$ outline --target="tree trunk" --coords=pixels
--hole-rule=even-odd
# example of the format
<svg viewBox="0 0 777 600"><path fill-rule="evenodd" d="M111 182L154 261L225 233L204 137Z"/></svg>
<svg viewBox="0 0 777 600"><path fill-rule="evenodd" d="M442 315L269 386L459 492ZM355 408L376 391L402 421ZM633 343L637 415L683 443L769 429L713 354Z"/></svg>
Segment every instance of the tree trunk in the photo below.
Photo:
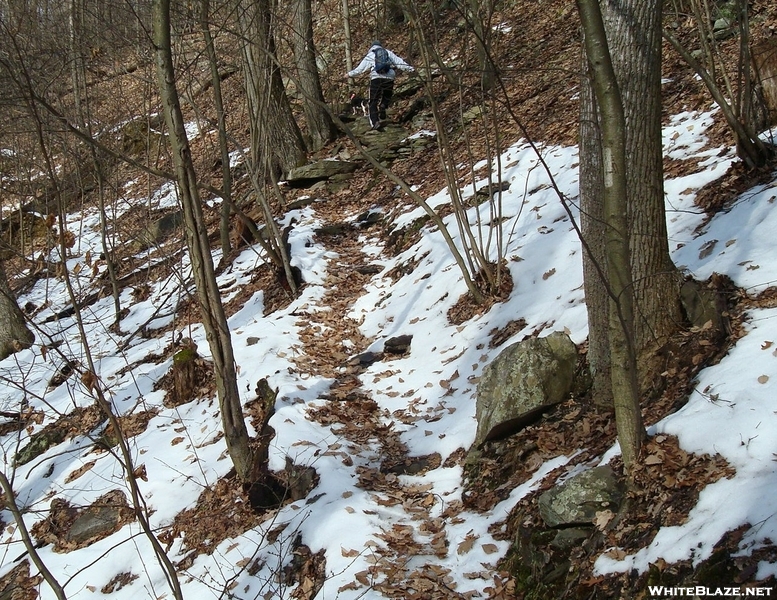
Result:
<svg viewBox="0 0 777 600"><path fill-rule="evenodd" d="M230 334L217 283L197 183L175 81L170 39L169 0L154 0L155 12L153 21L158 83L167 125L178 187L178 194L184 213L185 233L203 324L213 359L217 389L227 448L238 477L247 483L252 481L255 473L254 455L246 428L238 386Z"/></svg>
<svg viewBox="0 0 777 600"><path fill-rule="evenodd" d="M227 138L226 118L221 87L221 77L218 66L218 62L213 39L210 29L210 0L201 0L199 24L205 43L205 48L210 70L213 93L214 108L217 116L221 162L222 180L221 192L222 198L220 225L220 237L222 249L222 260L226 260L231 249L229 219L231 214L232 198L232 182L229 150Z"/></svg>
<svg viewBox="0 0 777 600"><path fill-rule="evenodd" d="M612 407L613 401L611 382L609 337L608 332L609 298L606 287L602 282L608 280L606 257L604 214L602 199L603 181L601 151L601 136L598 109L591 80L591 75L587 59L583 53L580 101L579 136L579 195L581 210L581 229L585 250L583 254L584 287L589 328L587 358L593 382L593 400L599 406Z"/></svg>
<svg viewBox="0 0 777 600"><path fill-rule="evenodd" d="M22 349L30 347L35 339L34 334L27 328L24 316L19 308L15 298L10 290L3 262L0 260L0 360Z"/></svg>
<svg viewBox="0 0 777 600"><path fill-rule="evenodd" d="M0 488L3 492L6 507L13 516L15 522L18 528L19 534L28 553L32 562L38 570L43 578L49 585L58 600L67 600L67 597L62 586L41 558L37 550L39 546L32 538L27 528L24 518L24 513L17 503L15 493L9 480L4 472L0 471Z"/></svg>
<svg viewBox="0 0 777 600"><path fill-rule="evenodd" d="M317 151L336 136L336 129L330 117L326 107L321 85L316 59L316 55L313 38L313 29L311 0L296 0L290 5L294 14L292 21L293 25L292 38L293 46L297 67L297 84L302 97L304 114L308 133L310 150Z"/></svg>
<svg viewBox="0 0 777 600"><path fill-rule="evenodd" d="M605 228L607 280L601 282L609 291L608 331L611 356L611 379L618 436L625 468L629 471L636 462L645 433L640 410L633 325L634 317L633 289L631 276L627 211L627 195L626 124L621 96L613 69L598 0L578 0L583 29L586 53L591 69L594 90L601 120L601 156L603 188L603 212Z"/></svg>
<svg viewBox="0 0 777 600"><path fill-rule="evenodd" d="M680 276L671 260L669 253L664 201L661 114L661 30L662 2L658 0L602 1L601 8L615 73L622 98L626 124L627 192L632 272L635 300L635 329L638 361L641 378L651 372L653 354L681 325L683 320L679 299Z"/></svg>
<svg viewBox="0 0 777 600"><path fill-rule="evenodd" d="M242 38L242 50L251 135L251 156L253 164L263 173L284 174L304 162L306 155L305 145L300 131L294 119L289 101L286 95L276 55L270 0L237 0L240 10L237 18Z"/></svg>
<svg viewBox="0 0 777 600"><path fill-rule="evenodd" d="M496 80L497 74L489 52L491 32L491 14L493 10L493 4L491 0L484 2L480 0L470 0L469 13L470 23L475 39L475 44L481 78L481 91L491 90Z"/></svg>
<svg viewBox="0 0 777 600"><path fill-rule="evenodd" d="M350 17L349 0L342 0L342 16L344 32L344 50L346 61L346 72L350 72L354 67L352 53L352 40L350 26Z"/></svg>

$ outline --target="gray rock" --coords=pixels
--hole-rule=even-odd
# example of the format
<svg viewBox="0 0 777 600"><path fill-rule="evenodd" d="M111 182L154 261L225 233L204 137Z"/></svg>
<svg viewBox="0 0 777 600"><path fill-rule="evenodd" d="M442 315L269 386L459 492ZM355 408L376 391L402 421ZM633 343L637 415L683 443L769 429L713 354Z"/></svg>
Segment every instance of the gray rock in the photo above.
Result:
<svg viewBox="0 0 777 600"><path fill-rule="evenodd" d="M506 181L499 181L489 185L487 184L479 188L475 193L476 200L479 202L490 200L492 197L497 196L500 192L504 192L510 190L510 182Z"/></svg>
<svg viewBox="0 0 777 600"><path fill-rule="evenodd" d="M578 527L559 529L558 532L550 543L551 547L563 551L568 551L578 546L591 535L592 528Z"/></svg>
<svg viewBox="0 0 777 600"><path fill-rule="evenodd" d="M67 540L74 543L80 544L94 537L101 537L108 533L112 533L116 529L119 522L119 509L112 507L98 507L100 508L90 509L76 519L67 535Z"/></svg>
<svg viewBox="0 0 777 600"><path fill-rule="evenodd" d="M483 116L483 110L482 106L477 106L477 105L462 113L462 119L465 125L470 123Z"/></svg>
<svg viewBox="0 0 777 600"><path fill-rule="evenodd" d="M355 271L363 275L373 275L378 274L384 271L385 267L378 265L372 264L361 266L355 267Z"/></svg>
<svg viewBox="0 0 777 600"><path fill-rule="evenodd" d="M79 515L72 524L66 534L66 541L80 545L104 538L118 530L131 512L124 494L121 490L115 490L99 498Z"/></svg>
<svg viewBox="0 0 777 600"><path fill-rule="evenodd" d="M736 34L736 30L734 21L731 18L723 16L715 20L713 27L713 36L716 40L721 41L733 36Z"/></svg>
<svg viewBox="0 0 777 600"><path fill-rule="evenodd" d="M368 210L358 215L356 221L361 226L368 226L379 223L385 218L383 212L376 210Z"/></svg>
<svg viewBox="0 0 777 600"><path fill-rule="evenodd" d="M313 230L317 236L336 236L348 234L352 231L353 225L349 223L332 223Z"/></svg>
<svg viewBox="0 0 777 600"><path fill-rule="evenodd" d="M146 249L159 244L173 232L183 224L183 213L179 210L160 217L142 230L136 239L136 242L141 249Z"/></svg>
<svg viewBox="0 0 777 600"><path fill-rule="evenodd" d="M561 332L555 332L544 338L532 338L512 345L503 350L497 358L485 368L477 389L476 417L478 422L475 447L481 447L483 443L504 438L516 432L540 416L543 411L566 398L572 389L578 358L575 345L567 335Z"/></svg>
<svg viewBox="0 0 777 600"><path fill-rule="evenodd" d="M336 175L350 174L357 170L359 163L349 161L333 160L322 160L292 169L288 174L286 179L291 186L300 183L305 183L330 178Z"/></svg>
<svg viewBox="0 0 777 600"><path fill-rule="evenodd" d="M714 290L703 286L700 282L693 280L688 280L681 285L680 298L689 321L694 326L702 328L709 322L714 330L723 332L725 328L723 316L724 307L718 293Z"/></svg>
<svg viewBox="0 0 777 600"><path fill-rule="evenodd" d="M285 469L281 474L281 478L287 488L287 495L292 501L296 501L306 497L316 486L319 480L319 476L317 472L313 467L301 465L296 465L291 458L287 456Z"/></svg>
<svg viewBox="0 0 777 600"><path fill-rule="evenodd" d="M542 494L538 502L540 514L548 527L557 527L575 525L591 524L598 511L609 510L617 512L624 493L610 466L600 466L581 473Z"/></svg>
<svg viewBox="0 0 777 600"><path fill-rule="evenodd" d="M411 77L401 80L396 83L394 90L394 97L397 99L406 98L412 96L421 89L423 88L424 84L423 80L418 77Z"/></svg>
<svg viewBox="0 0 777 600"><path fill-rule="evenodd" d="M67 438L67 430L63 427L48 427L31 436L29 443L16 455L16 464L20 466L26 464L44 453L50 448L59 444Z"/></svg>
<svg viewBox="0 0 777 600"><path fill-rule="evenodd" d="M288 211L301 209L305 207L313 204L317 201L315 197L308 195L297 199L291 202L287 206Z"/></svg>
<svg viewBox="0 0 777 600"><path fill-rule="evenodd" d="M381 354L368 351L349 358L347 362L347 366L356 367L363 367L365 368L370 365L377 361L381 359Z"/></svg>

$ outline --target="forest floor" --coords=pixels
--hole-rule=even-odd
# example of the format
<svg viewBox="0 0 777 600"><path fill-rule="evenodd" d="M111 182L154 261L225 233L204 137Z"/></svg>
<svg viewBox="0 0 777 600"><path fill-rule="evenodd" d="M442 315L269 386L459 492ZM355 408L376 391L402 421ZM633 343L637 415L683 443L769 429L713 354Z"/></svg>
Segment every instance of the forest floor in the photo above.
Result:
<svg viewBox="0 0 777 600"><path fill-rule="evenodd" d="M353 315L375 273L364 254L365 235L384 247L387 262L418 241L421 231L408 228L401 237L383 224L397 216L402 197L395 185L378 171L364 166L344 185L322 186L310 191L285 188L278 209L315 195L316 241L330 258L315 303L295 309L300 341L289 368L309 378L331 381L321 404L307 412L310 420L323 427L336 427L342 445L354 457L370 452L381 456L380 466L358 468L358 487L379 497L382 507L400 507L413 517L413 527L398 525L385 534L383 546L374 546L374 570L357 574L355 587L375 578L384 582L373 588L389 598L464 598L450 587L449 573L431 563L418 566L411 558L420 555L446 555L450 549L443 522L455 522L467 511L488 513L552 456L577 456L579 462L603 455L616 439L613 415L594 406L585 396L572 398L491 454L486 453L462 499L437 513L429 485L401 483L402 476L421 475L442 467L464 467L465 449L443 457L439 454L410 455L399 431L390 426L362 380L363 364L350 362L355 350L367 348L373 343ZM574 4L559 2L517 2L501 16L508 22L533 24L515 30L502 50L507 102L495 110L504 147L525 136L545 144L573 145L577 139L576 79L580 57ZM593 561L604 544L636 552L658 529L684 521L703 487L731 474L731 467L717 456L698 456L685 451L669 436L651 440L627 513L603 531L596 544L576 548L567 567L577 575L567 583L567 597L635 597L645 586L648 575L593 576ZM725 340L715 339L705 331L686 332L675 340L673 355L679 357L664 376L662 391L645 407L646 421L651 425L682 406L700 369L717 361L742 333L742 314L749 309L776 305L770 294L755 296L727 288L732 334ZM247 492L233 478L225 477L201 495L195 506L177 515L169 540L184 535L189 553L180 565L182 571L220 542L262 524L264 513L251 510ZM666 48L665 117L710 106L707 94L692 73ZM428 198L447 185L437 145L431 144L391 163L391 171L405 180L417 181L417 193ZM226 305L232 318L257 291L264 290L264 314L283 310L295 301L270 269L261 269ZM700 207L715 212L765 176L734 167L697 196ZM491 577L487 591L490 598L511 598L528 593L517 578L521 556L509 555L496 571L471 574L471 578ZM535 498L547 487L541 486L518 502L497 538L508 541L541 524ZM295 549L301 557L288 577L299 585L299 598L312 598L323 574L323 558L305 546ZM474 126L451 141L456 157L479 153L493 142L486 130ZM358 158L359 150L343 136L310 158ZM695 572L691 558L681 563L656 566L666 580L684 581ZM772 547L735 559L744 584L761 558L773 559ZM390 111L391 127L411 128L403 119L418 97L398 99ZM462 323L489 309L463 300L453 307L448 317ZM707 131L709 148L730 145L728 130L719 118ZM211 149L200 140L193 141L194 158L201 171L214 162ZM140 209L121 226L129 239L147 223ZM666 175L676 177L696 169L694 164L665 159ZM735 554L743 532L734 530L719 543L721 553ZM502 345L521 325L512 322L493 334L495 348ZM380 145L380 134L364 132L363 124L353 123L362 142ZM458 118L455 100L448 100L442 111L451 124ZM412 424L418 420L409 408L393 415L399 423ZM217 239L218 209L207 207L213 240ZM359 223L357 216L377 211L386 216L384 221ZM413 272L417 262L386 274L395 280ZM396 48L413 46L403 33L390 40ZM227 80L227 94L237 102L239 82ZM180 310L196 321L196 309L191 301ZM457 548L462 555L474 541L466 537ZM419 129L435 128L431 120L413 122ZM245 180L238 182L237 195L249 189ZM172 334L173 326L153 333L162 337ZM439 383L450 388L455 379L452 375ZM134 270L128 261L124 276ZM447 24L455 32L455 18ZM231 269L227 260L221 272ZM142 287L132 280L136 293Z"/></svg>

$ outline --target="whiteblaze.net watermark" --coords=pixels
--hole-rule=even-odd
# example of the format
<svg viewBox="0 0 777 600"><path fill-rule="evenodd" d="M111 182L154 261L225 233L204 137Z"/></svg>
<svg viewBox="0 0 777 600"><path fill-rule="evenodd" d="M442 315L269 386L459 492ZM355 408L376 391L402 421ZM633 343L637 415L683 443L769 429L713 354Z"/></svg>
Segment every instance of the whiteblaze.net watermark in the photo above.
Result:
<svg viewBox="0 0 777 600"><path fill-rule="evenodd" d="M754 587L748 588L732 587L685 586L681 587L677 586L673 587L663 586L648 586L648 591L650 596L656 598L689 597L687 598L697 597L701 598L710 597L773 597L777 599L777 594L772 595L773 587Z"/></svg>

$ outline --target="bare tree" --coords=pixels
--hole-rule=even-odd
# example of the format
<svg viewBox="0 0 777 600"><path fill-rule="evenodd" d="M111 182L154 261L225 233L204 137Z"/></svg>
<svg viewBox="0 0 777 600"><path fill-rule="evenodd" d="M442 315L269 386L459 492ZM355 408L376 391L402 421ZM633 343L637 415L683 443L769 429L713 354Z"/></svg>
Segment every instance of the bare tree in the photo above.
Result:
<svg viewBox="0 0 777 600"><path fill-rule="evenodd" d="M289 4L289 9L293 11L291 39L297 66L297 85L302 96L303 108L311 150L315 151L320 149L335 137L337 131L326 109L316 59L315 47L313 37L313 25L311 0L295 0Z"/></svg>
<svg viewBox="0 0 777 600"><path fill-rule="evenodd" d="M342 17L344 33L344 50L346 61L346 72L352 71L354 67L352 53L352 40L350 22L350 13L349 0L342 0Z"/></svg>
<svg viewBox="0 0 777 600"><path fill-rule="evenodd" d="M607 280L599 282L609 290L608 326L607 330L611 360L610 373L618 436L625 467L630 470L638 459L642 441L646 436L640 410L635 348L633 294L631 271L627 214L627 164L625 148L626 124L621 96L613 68L598 0L579 0L578 4L584 33L585 48L590 66L591 78L600 115L601 133L601 152L600 159L603 188L602 213L605 232Z"/></svg>
<svg viewBox="0 0 777 600"><path fill-rule="evenodd" d="M41 558L27 528L22 512L17 503L13 488L10 481L4 473L0 470L0 488L3 492L5 500L5 506L13 516L26 550L34 564L41 574L44 579L51 588L58 600L66 600L67 597L63 588L55 576L48 568Z"/></svg>
<svg viewBox="0 0 777 600"><path fill-rule="evenodd" d="M285 91L276 52L274 33L275 29L274 14L270 0L236 0L238 9L236 17L240 34L251 137L251 162L263 175L271 172L278 174L285 173L304 162L306 155L305 145Z"/></svg>
<svg viewBox="0 0 777 600"><path fill-rule="evenodd" d="M488 91L494 86L496 77L496 66L491 58L489 49L491 33L491 18L494 8L493 0L482 1L478 0L470 0L467 17L475 39L475 46L478 59L478 64L481 75L480 80L482 91Z"/></svg>
<svg viewBox="0 0 777 600"><path fill-rule="evenodd" d="M84 41L87 37L85 27L85 0L70 0L69 39L69 49L71 64L71 84L73 92L74 114L74 124L93 138L90 110ZM105 258L114 304L115 324L120 320L120 304L117 269L114 258L114 251L108 241L109 220L106 208L106 190L105 171L101 156L95 145L89 143L87 150L91 158L91 166L96 180L98 205L101 223L101 241L103 254ZM75 140L75 144L81 144L80 140Z"/></svg>
<svg viewBox="0 0 777 600"><path fill-rule="evenodd" d="M220 226L220 235L223 257L227 256L231 248L229 232L229 221L232 204L232 180L225 111L221 86L221 76L218 65L218 59L213 38L210 27L210 0L200 0L199 24L205 45L205 51L208 61L213 92L212 94L217 121L219 146L222 176L222 183L221 192L222 202Z"/></svg>
<svg viewBox="0 0 777 600"><path fill-rule="evenodd" d="M487 224L482 222L479 209L474 227L470 222L469 209L463 199L462 188L454 148L431 81L425 81L426 93L436 125L441 167L446 179L446 185L451 201L456 229L459 235L459 248L444 222L420 197L413 196L433 219L440 229L461 271L471 297L476 303L482 303L486 298L498 295L500 291L501 260L504 240L500 230L501 224L499 201L500 195L498 188L489 184L488 199L491 217ZM422 26L418 6L404 1L403 6L419 46L422 72L432 72L434 65L442 64L434 43ZM498 145L498 124L483 118L478 124L484 131L486 140L497 139L496 149ZM447 83L463 94L464 82L460 74L448 72ZM465 131L469 124L459 123ZM487 112L485 105L481 105L483 114ZM495 249L491 242L497 240ZM484 47L485 56L490 57Z"/></svg>
<svg viewBox="0 0 777 600"><path fill-rule="evenodd" d="M605 407L612 407L613 403L610 368L609 327L609 294L605 283L608 279L606 256L606 225L604 220L603 197L604 181L601 154L602 146L600 116L590 76L588 58L583 51L580 100L579 107L579 153L582 158L579 165L579 189L581 230L584 234L585 250L583 257L584 288L588 315L588 351L586 355L592 377L593 399L596 404Z"/></svg>
<svg viewBox="0 0 777 600"><path fill-rule="evenodd" d="M156 51L158 84L170 137L170 142L177 179L179 197L184 213L185 231L203 324L213 358L217 389L227 448L239 478L245 482L253 482L256 463L245 423L238 386L231 338L218 287L194 169L176 84L171 45L169 0L154 0L153 34Z"/></svg>
<svg viewBox="0 0 777 600"><path fill-rule="evenodd" d="M762 167L773 157L774 149L759 137L754 108L757 102L753 83L759 76L751 70L752 62L748 1L736 0L732 3L733 13L739 38L738 55L733 73L729 73L725 52L720 47L713 24L716 20L713 8L707 0L690 0L690 6L698 34L699 54L687 49L669 29L664 29L664 37L702 80L721 111L735 138L738 155L749 168Z"/></svg>

